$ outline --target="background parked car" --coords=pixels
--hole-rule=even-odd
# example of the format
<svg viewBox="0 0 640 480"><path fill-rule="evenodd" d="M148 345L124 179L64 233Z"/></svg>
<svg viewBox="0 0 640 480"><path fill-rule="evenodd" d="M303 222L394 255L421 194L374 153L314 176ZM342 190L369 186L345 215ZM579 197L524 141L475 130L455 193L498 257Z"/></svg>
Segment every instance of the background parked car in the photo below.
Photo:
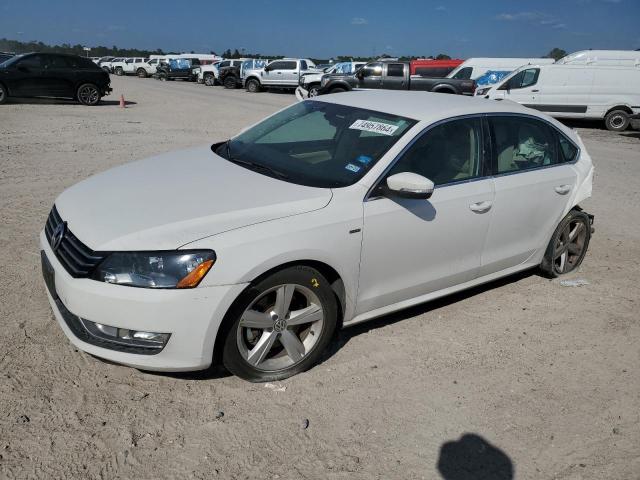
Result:
<svg viewBox="0 0 640 480"><path fill-rule="evenodd" d="M475 81L466 79L432 78L415 75L410 75L410 62L386 61L377 61L369 63L360 69L353 75L325 75L322 79L319 94L337 93L351 90L355 88L364 89L412 90L417 90L452 94L473 95L476 87Z"/></svg>
<svg viewBox="0 0 640 480"><path fill-rule="evenodd" d="M72 98L86 105L96 105L103 96L107 95L111 92L109 75L101 69L88 58L68 54L35 53L15 56L0 65L0 103L5 103L8 97L49 97Z"/></svg>
<svg viewBox="0 0 640 480"><path fill-rule="evenodd" d="M253 93L258 92L265 88L295 89L298 85L300 75L311 70L316 70L315 64L310 59L305 59L286 58L279 60L275 60L262 69L247 71L245 81L245 87L248 91Z"/></svg>
<svg viewBox="0 0 640 480"><path fill-rule="evenodd" d="M488 71L492 70L497 71L513 71L524 65L533 64L538 65L555 63L554 59L546 58L471 58L466 60L447 75L448 78L461 79L476 79L483 75Z"/></svg>
<svg viewBox="0 0 640 480"><path fill-rule="evenodd" d="M239 67L245 59L231 59L225 60L208 65L202 65L198 73L198 82L203 83L208 86L212 86L221 83L219 79L220 69L226 67L237 66Z"/></svg>
<svg viewBox="0 0 640 480"><path fill-rule="evenodd" d="M607 129L614 131L623 131L628 128L632 115L640 113L640 68L562 64L525 66L508 76L499 84L477 90L477 95L498 100L508 99L546 113L557 118L604 119Z"/></svg>
<svg viewBox="0 0 640 480"><path fill-rule="evenodd" d="M451 71L464 62L460 59L441 60L423 59L418 59L410 62L410 75L419 75L427 77L436 78L446 77Z"/></svg>
<svg viewBox="0 0 640 480"><path fill-rule="evenodd" d="M170 59L167 63L163 62L157 67L157 71L153 76L158 79L163 80L173 80L180 79L190 81L195 81L197 78L197 74L200 63L197 58L179 58L177 59Z"/></svg>
<svg viewBox="0 0 640 480"><path fill-rule="evenodd" d="M316 72L306 73L300 76L299 87L296 91L296 94L302 98L313 97L317 96L320 88L322 78L325 74L330 75L348 75L353 74L360 68L367 64L365 62L339 62L320 72Z"/></svg>

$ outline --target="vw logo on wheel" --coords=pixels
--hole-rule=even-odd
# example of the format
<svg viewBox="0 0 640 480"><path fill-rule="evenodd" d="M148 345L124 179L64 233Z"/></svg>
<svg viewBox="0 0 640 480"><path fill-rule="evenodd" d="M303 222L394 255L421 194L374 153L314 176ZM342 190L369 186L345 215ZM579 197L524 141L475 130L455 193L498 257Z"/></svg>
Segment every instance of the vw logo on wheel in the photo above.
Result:
<svg viewBox="0 0 640 480"><path fill-rule="evenodd" d="M66 222L62 222L55 228L51 236L50 245L53 251L56 252L60 245L63 239L66 232Z"/></svg>
<svg viewBox="0 0 640 480"><path fill-rule="evenodd" d="M274 325L273 327L275 332L281 332L285 330L287 326L287 324L285 320L280 318L278 318L274 321Z"/></svg>

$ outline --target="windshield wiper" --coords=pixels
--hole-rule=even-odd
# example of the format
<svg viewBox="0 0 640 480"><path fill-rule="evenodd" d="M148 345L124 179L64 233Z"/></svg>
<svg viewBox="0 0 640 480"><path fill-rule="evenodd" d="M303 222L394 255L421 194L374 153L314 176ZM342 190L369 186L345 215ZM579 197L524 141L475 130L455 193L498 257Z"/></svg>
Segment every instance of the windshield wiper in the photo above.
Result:
<svg viewBox="0 0 640 480"><path fill-rule="evenodd" d="M261 164L249 161L237 159L238 158L228 157L228 160L232 162L240 165L257 172L267 173L268 175L284 180L288 180L289 178L286 174L273 168L266 165ZM229 153L229 148L227 145L227 150Z"/></svg>

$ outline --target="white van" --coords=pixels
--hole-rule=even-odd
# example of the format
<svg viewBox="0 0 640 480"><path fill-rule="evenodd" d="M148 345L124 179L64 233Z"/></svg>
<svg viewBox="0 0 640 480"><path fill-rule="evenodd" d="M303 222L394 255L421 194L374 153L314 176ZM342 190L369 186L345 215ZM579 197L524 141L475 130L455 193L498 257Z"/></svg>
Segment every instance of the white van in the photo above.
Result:
<svg viewBox="0 0 640 480"><path fill-rule="evenodd" d="M573 64L609 66L623 66L636 67L640 68L640 51L626 50L585 50L572 53L558 60L556 64Z"/></svg>
<svg viewBox="0 0 640 480"><path fill-rule="evenodd" d="M579 65L566 64L562 65L548 65L523 66L497 84L476 90L476 94L489 99L500 100L508 99L559 118L603 119L608 129L614 131L624 131L629 125L631 116L640 113L640 68Z"/></svg>
<svg viewBox="0 0 640 480"><path fill-rule="evenodd" d="M524 65L534 64L535 65L550 64L554 63L554 59L538 58L469 58L452 71L446 78L467 79L477 79L489 71L513 71Z"/></svg>

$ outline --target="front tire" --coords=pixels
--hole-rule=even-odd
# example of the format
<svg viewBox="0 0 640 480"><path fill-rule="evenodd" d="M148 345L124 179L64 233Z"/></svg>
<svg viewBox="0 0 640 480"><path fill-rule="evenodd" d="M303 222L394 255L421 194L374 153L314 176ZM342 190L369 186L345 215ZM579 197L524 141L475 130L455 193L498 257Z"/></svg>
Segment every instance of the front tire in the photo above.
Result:
<svg viewBox="0 0 640 480"><path fill-rule="evenodd" d="M215 84L215 78L213 74L205 74L203 79L203 83L207 86L214 86Z"/></svg>
<svg viewBox="0 0 640 480"><path fill-rule="evenodd" d="M136 73L137 73L138 78L145 78L147 77L147 73L145 69L143 68L139 68Z"/></svg>
<svg viewBox="0 0 640 480"><path fill-rule="evenodd" d="M587 251L590 240L591 232L591 221L589 216L581 210L574 209L570 211L560 223L556 229L548 245L540 267L543 273L547 276L553 278L569 273L577 269L581 264Z"/></svg>
<svg viewBox="0 0 640 480"><path fill-rule="evenodd" d="M614 110L605 115L605 125L608 130L617 132L621 132L625 131L628 127L630 123L630 115L626 111L622 110Z"/></svg>
<svg viewBox="0 0 640 480"><path fill-rule="evenodd" d="M248 381L257 382L280 380L304 371L316 364L333 337L336 327L338 310L336 297L327 280L315 269L304 266L294 266L275 273L249 287L234 304L227 318L227 329L220 329L224 339L222 358L224 366L232 373Z"/></svg>
<svg viewBox="0 0 640 480"><path fill-rule="evenodd" d="M229 75L228 76L224 78L223 84L226 89L235 89L237 85L236 77Z"/></svg>
<svg viewBox="0 0 640 480"><path fill-rule="evenodd" d="M256 93L260 92L261 88L260 84L257 80L253 79L251 79L246 82L246 90L251 93Z"/></svg>
<svg viewBox="0 0 640 480"><path fill-rule="evenodd" d="M97 105L100 101L101 97L100 91L97 86L93 84L88 83L86 84L82 84L78 89L76 93L76 97L81 104L89 106L93 106Z"/></svg>
<svg viewBox="0 0 640 480"><path fill-rule="evenodd" d="M315 97L319 95L320 85L318 84L314 84L316 85L311 85L308 90L308 97L310 98Z"/></svg>

